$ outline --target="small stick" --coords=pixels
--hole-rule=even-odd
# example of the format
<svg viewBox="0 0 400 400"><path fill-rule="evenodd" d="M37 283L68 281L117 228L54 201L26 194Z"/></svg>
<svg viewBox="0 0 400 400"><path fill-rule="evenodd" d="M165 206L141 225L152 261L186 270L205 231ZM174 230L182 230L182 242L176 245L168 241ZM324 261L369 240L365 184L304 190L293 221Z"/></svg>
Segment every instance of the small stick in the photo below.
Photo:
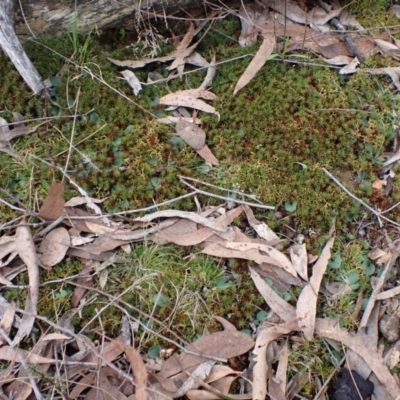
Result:
<svg viewBox="0 0 400 400"><path fill-rule="evenodd" d="M322 168L322 171L332 180L350 197L361 204L362 205L368 210L376 216L378 220L379 226L382 227L382 223L381 219L382 219L396 226L400 227L400 224L396 223L396 222L385 217L379 212L375 210L360 199L358 198L354 195L341 184L333 175L324 168Z"/></svg>

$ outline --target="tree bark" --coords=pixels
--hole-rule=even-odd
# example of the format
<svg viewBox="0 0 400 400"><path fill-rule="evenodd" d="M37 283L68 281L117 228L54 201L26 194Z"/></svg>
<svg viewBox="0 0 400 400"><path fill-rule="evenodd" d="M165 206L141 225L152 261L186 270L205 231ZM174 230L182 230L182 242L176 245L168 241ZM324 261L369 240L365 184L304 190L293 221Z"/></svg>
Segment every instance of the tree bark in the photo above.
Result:
<svg viewBox="0 0 400 400"><path fill-rule="evenodd" d="M204 7L205 2L197 0L61 0L57 1L51 0L9 0L14 2L14 19L16 32L21 40L48 35L57 35L63 32L77 31L81 33L87 33L94 29L100 30L126 26L133 23L137 23L140 18L148 18L157 15L169 14L183 9Z"/></svg>

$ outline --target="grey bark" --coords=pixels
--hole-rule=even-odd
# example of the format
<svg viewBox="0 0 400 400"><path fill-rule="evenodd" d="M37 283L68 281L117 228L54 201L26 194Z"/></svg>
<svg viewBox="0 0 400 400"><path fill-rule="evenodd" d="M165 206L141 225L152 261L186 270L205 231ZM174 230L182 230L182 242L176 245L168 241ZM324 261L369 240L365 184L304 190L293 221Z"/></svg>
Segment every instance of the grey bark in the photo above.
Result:
<svg viewBox="0 0 400 400"><path fill-rule="evenodd" d="M11 60L25 81L36 95L44 89L44 85L40 76L26 54L14 30L13 23L13 0L2 0L0 7L0 45L3 50Z"/></svg>
<svg viewBox="0 0 400 400"><path fill-rule="evenodd" d="M201 0L63 0L59 1L49 0L15 0L15 28L18 35L22 40L33 36L56 35L63 32L76 30L81 33L88 33L93 29L101 30L111 28L122 27L133 23L137 23L139 18L148 18L155 15L162 16L176 11L193 7L203 7L205 2Z"/></svg>

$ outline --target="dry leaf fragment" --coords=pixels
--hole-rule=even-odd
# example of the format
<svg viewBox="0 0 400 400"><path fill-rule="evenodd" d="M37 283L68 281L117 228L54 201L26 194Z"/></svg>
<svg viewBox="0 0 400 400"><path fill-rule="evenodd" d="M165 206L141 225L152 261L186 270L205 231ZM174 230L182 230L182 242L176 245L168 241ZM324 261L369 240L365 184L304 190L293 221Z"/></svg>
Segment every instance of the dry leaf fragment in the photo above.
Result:
<svg viewBox="0 0 400 400"><path fill-rule="evenodd" d="M206 89L196 88L198 89L194 89L180 90L173 93L168 94L164 96L160 99L161 102L161 100L167 104L170 102L175 102L178 95L181 98L190 97L197 98L195 99L201 98L205 100L209 100L211 101L217 99L217 96L213 93Z"/></svg>
<svg viewBox="0 0 400 400"><path fill-rule="evenodd" d="M293 266L298 274L304 281L308 282L308 260L306 246L305 244L299 245L301 244L295 244L289 248L289 252L290 256Z"/></svg>
<svg viewBox="0 0 400 400"><path fill-rule="evenodd" d="M341 66L342 65L347 65L351 62L353 58L349 56L343 55L339 55L328 59L324 59L325 62L331 65Z"/></svg>
<svg viewBox="0 0 400 400"><path fill-rule="evenodd" d="M212 360L207 360L199 365L190 375L178 390L172 396L173 399L179 398L183 396L190 390L197 389L201 384L194 378L197 378L202 381L206 381L205 380L210 373L212 368L216 362Z"/></svg>
<svg viewBox="0 0 400 400"><path fill-rule="evenodd" d="M56 265L64 258L66 253L70 246L70 237L68 231L63 227L59 227L49 232L43 239L40 245L40 250L41 254L39 257L42 266L50 270L52 266Z"/></svg>
<svg viewBox="0 0 400 400"><path fill-rule="evenodd" d="M39 216L44 219L49 220L55 220L62 216L64 211L64 206L65 202L63 198L64 188L63 184L53 181L50 187L49 192L41 207L39 211Z"/></svg>
<svg viewBox="0 0 400 400"><path fill-rule="evenodd" d="M41 123L33 127L28 127L22 124L19 124L13 128L15 129L10 130L9 124L5 119L0 117L0 142L4 142L6 144L12 140L19 137L24 136L28 134L33 133L37 130L37 128L48 122L46 121Z"/></svg>
<svg viewBox="0 0 400 400"><path fill-rule="evenodd" d="M356 56L351 62L339 70L339 74L345 75L350 74L357 72L356 66L357 67L360 63L360 62Z"/></svg>
<svg viewBox="0 0 400 400"><path fill-rule="evenodd" d="M324 273L325 273L331 254L331 250L335 238L331 237L327 242L318 260L313 268L313 274L308 284L303 289L297 301L296 314L299 320L299 326L303 331L308 341L313 339L315 324L317 302L317 298Z"/></svg>
<svg viewBox="0 0 400 400"><path fill-rule="evenodd" d="M246 214L247 219L250 225L262 239L269 241L275 240L279 240L279 238L265 223L258 221L255 217L253 212L249 206L247 205L243 205L243 208Z"/></svg>
<svg viewBox="0 0 400 400"><path fill-rule="evenodd" d="M235 87L233 95L234 95L251 81L251 80L262 67L265 63L272 52L275 46L276 41L275 39L275 35L269 34L264 34L263 37L263 42L253 59L248 66L245 71L240 78Z"/></svg>
<svg viewBox="0 0 400 400"><path fill-rule="evenodd" d="M219 165L219 161L218 160L211 151L207 145L206 145L201 149L196 151L206 162L212 165Z"/></svg>
<svg viewBox="0 0 400 400"><path fill-rule="evenodd" d="M86 197L73 197L64 204L64 207L75 207L81 205L87 204L88 200ZM90 196L90 200L94 203L101 203L105 201L107 199L99 199L91 198Z"/></svg>
<svg viewBox="0 0 400 400"><path fill-rule="evenodd" d="M142 86L140 82L136 76L132 71L128 70L122 70L124 71L120 71L120 72L133 90L135 95L137 96L142 89Z"/></svg>
<svg viewBox="0 0 400 400"><path fill-rule="evenodd" d="M379 39L375 39L374 38L375 42L383 53L392 52L397 52L397 54L400 50L398 46L387 41Z"/></svg>
<svg viewBox="0 0 400 400"><path fill-rule="evenodd" d="M205 145L206 135L203 129L202 129L193 123L180 119L176 126L176 131L177 135L181 137L185 143L186 143L195 150L201 150Z"/></svg>
<svg viewBox="0 0 400 400"><path fill-rule="evenodd" d="M289 351L287 343L284 343L284 344L280 352L279 359L278 367L276 373L276 378L280 387L282 393L284 394L286 393L287 373L288 361L288 357Z"/></svg>
<svg viewBox="0 0 400 400"><path fill-rule="evenodd" d="M214 78L216 71L216 59L215 55L214 55L211 62L209 67L208 67L206 76L204 80L198 89L199 90L204 90L210 87Z"/></svg>
<svg viewBox="0 0 400 400"><path fill-rule="evenodd" d="M167 116L165 117L156 119L156 122L160 123L169 124L177 124L182 118L182 120L195 123L197 125L201 125L203 121L198 118L186 117Z"/></svg>
<svg viewBox="0 0 400 400"><path fill-rule="evenodd" d="M185 62L189 64L195 65L201 67L205 67L210 65L210 63L202 56L197 52L193 52L190 56L185 59Z"/></svg>

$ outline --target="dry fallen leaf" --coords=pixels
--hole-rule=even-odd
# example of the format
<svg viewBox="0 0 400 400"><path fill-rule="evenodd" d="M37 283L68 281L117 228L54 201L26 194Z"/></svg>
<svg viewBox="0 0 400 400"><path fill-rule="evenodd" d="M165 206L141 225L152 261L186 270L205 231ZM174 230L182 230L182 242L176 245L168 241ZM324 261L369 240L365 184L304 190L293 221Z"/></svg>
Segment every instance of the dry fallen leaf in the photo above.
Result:
<svg viewBox="0 0 400 400"><path fill-rule="evenodd" d="M206 135L203 129L202 129L195 124L184 120L179 120L176 126L176 131L177 135L183 139L183 141L195 150L201 150L205 145Z"/></svg>
<svg viewBox="0 0 400 400"><path fill-rule="evenodd" d="M258 334L253 352L254 360L255 363L253 371L253 400L265 400L267 392L267 379L269 367L267 363L267 351L269 343L283 335L290 333L293 329L293 322L285 325L276 325L260 330L259 334Z"/></svg>
<svg viewBox="0 0 400 400"><path fill-rule="evenodd" d="M201 149L196 151L206 162L212 165L219 165L219 161L217 159L211 151L207 145L206 145Z"/></svg>
<svg viewBox="0 0 400 400"><path fill-rule="evenodd" d="M177 107L187 107L200 110L209 113L216 114L219 119L220 115L215 109L215 108L205 102L205 101L201 100L194 96L176 94L172 93L166 98L162 97L160 100L160 104L165 105Z"/></svg>
<svg viewBox="0 0 400 400"><path fill-rule="evenodd" d="M317 300L318 295L323 276L326 270L331 254L331 250L335 238L331 237L327 242L317 262L313 267L313 273L308 284L303 289L297 301L296 314L299 320L298 323L300 328L302 329L307 340L312 340L314 335L315 321L316 316Z"/></svg>
<svg viewBox="0 0 400 400"><path fill-rule="evenodd" d="M53 181L50 188L49 192L41 207L39 211L39 216L46 220L55 220L62 216L64 211L64 206L65 202L63 198L64 188L63 184Z"/></svg>
<svg viewBox="0 0 400 400"><path fill-rule="evenodd" d="M120 71L120 72L133 90L135 95L137 96L142 89L142 86L140 82L136 76L132 71L128 70L122 70L124 71Z"/></svg>
<svg viewBox="0 0 400 400"><path fill-rule="evenodd" d="M13 345L17 346L20 341L28 335L29 335L33 326L37 309L39 290L39 269L35 247L30 230L25 224L24 218L16 230L16 238L17 246L16 250L22 261L26 264L28 273L29 283L29 289L25 307L26 312L23 316L16 334L13 341Z"/></svg>
<svg viewBox="0 0 400 400"><path fill-rule="evenodd" d="M70 237L68 232L66 228L62 227L59 227L49 232L46 236L45 236L40 244L40 254L39 258L41 265L49 270L64 259L66 253L70 246Z"/></svg>
<svg viewBox="0 0 400 400"><path fill-rule="evenodd" d="M124 351L128 359L135 377L135 399L140 400L147 400L146 388L147 386L147 380L148 380L146 368L142 359L139 353L133 348L120 342L116 342Z"/></svg>
<svg viewBox="0 0 400 400"><path fill-rule="evenodd" d="M265 34L267 35L263 35L263 42L253 59L248 66L245 71L240 78L235 87L233 95L234 95L250 82L256 74L262 67L266 62L268 58L271 54L275 46L276 41L275 39L275 35Z"/></svg>
<svg viewBox="0 0 400 400"><path fill-rule="evenodd" d="M277 294L255 270L249 267L250 274L253 281L257 289L274 313L276 313L283 321L288 322L296 320L296 312L295 308L288 303Z"/></svg>
<svg viewBox="0 0 400 400"><path fill-rule="evenodd" d="M45 357L40 356L30 351L25 350L11 347L12 346L4 346L0 348L0 359L6 361L18 361L19 359L18 353L24 359L26 363L31 364L36 364L49 363L51 364L56 362L56 360L51 358Z"/></svg>
<svg viewBox="0 0 400 400"><path fill-rule="evenodd" d="M293 266L298 274L304 281L308 282L308 260L306 246L305 244L299 245L301 244L295 244L289 248L289 252L290 256Z"/></svg>
<svg viewBox="0 0 400 400"><path fill-rule="evenodd" d="M284 269L288 272L295 277L297 277L297 273L289 259L283 253L271 246L265 245L266 244L252 243L228 242L224 244L227 249L232 249L237 250L243 252L247 254L254 254L254 260L259 264L263 263L261 262L270 263L276 265ZM247 257L238 257L243 258L247 259ZM256 261L258 260L263 260L260 262Z"/></svg>
<svg viewBox="0 0 400 400"><path fill-rule="evenodd" d="M238 356L247 352L253 347L254 343L251 337L242 332L222 331L220 332L216 332L202 338L186 347L188 350L195 351L206 355L223 358L230 358ZM165 361L159 374L162 378L168 378L192 367L199 365L207 360L203 357L182 352L181 354L175 354L167 360Z"/></svg>
<svg viewBox="0 0 400 400"><path fill-rule="evenodd" d="M279 238L265 223L258 221L255 217L253 212L249 206L245 205L244 204L243 208L246 214L247 219L250 225L261 238L268 241L277 240L279 240Z"/></svg>

